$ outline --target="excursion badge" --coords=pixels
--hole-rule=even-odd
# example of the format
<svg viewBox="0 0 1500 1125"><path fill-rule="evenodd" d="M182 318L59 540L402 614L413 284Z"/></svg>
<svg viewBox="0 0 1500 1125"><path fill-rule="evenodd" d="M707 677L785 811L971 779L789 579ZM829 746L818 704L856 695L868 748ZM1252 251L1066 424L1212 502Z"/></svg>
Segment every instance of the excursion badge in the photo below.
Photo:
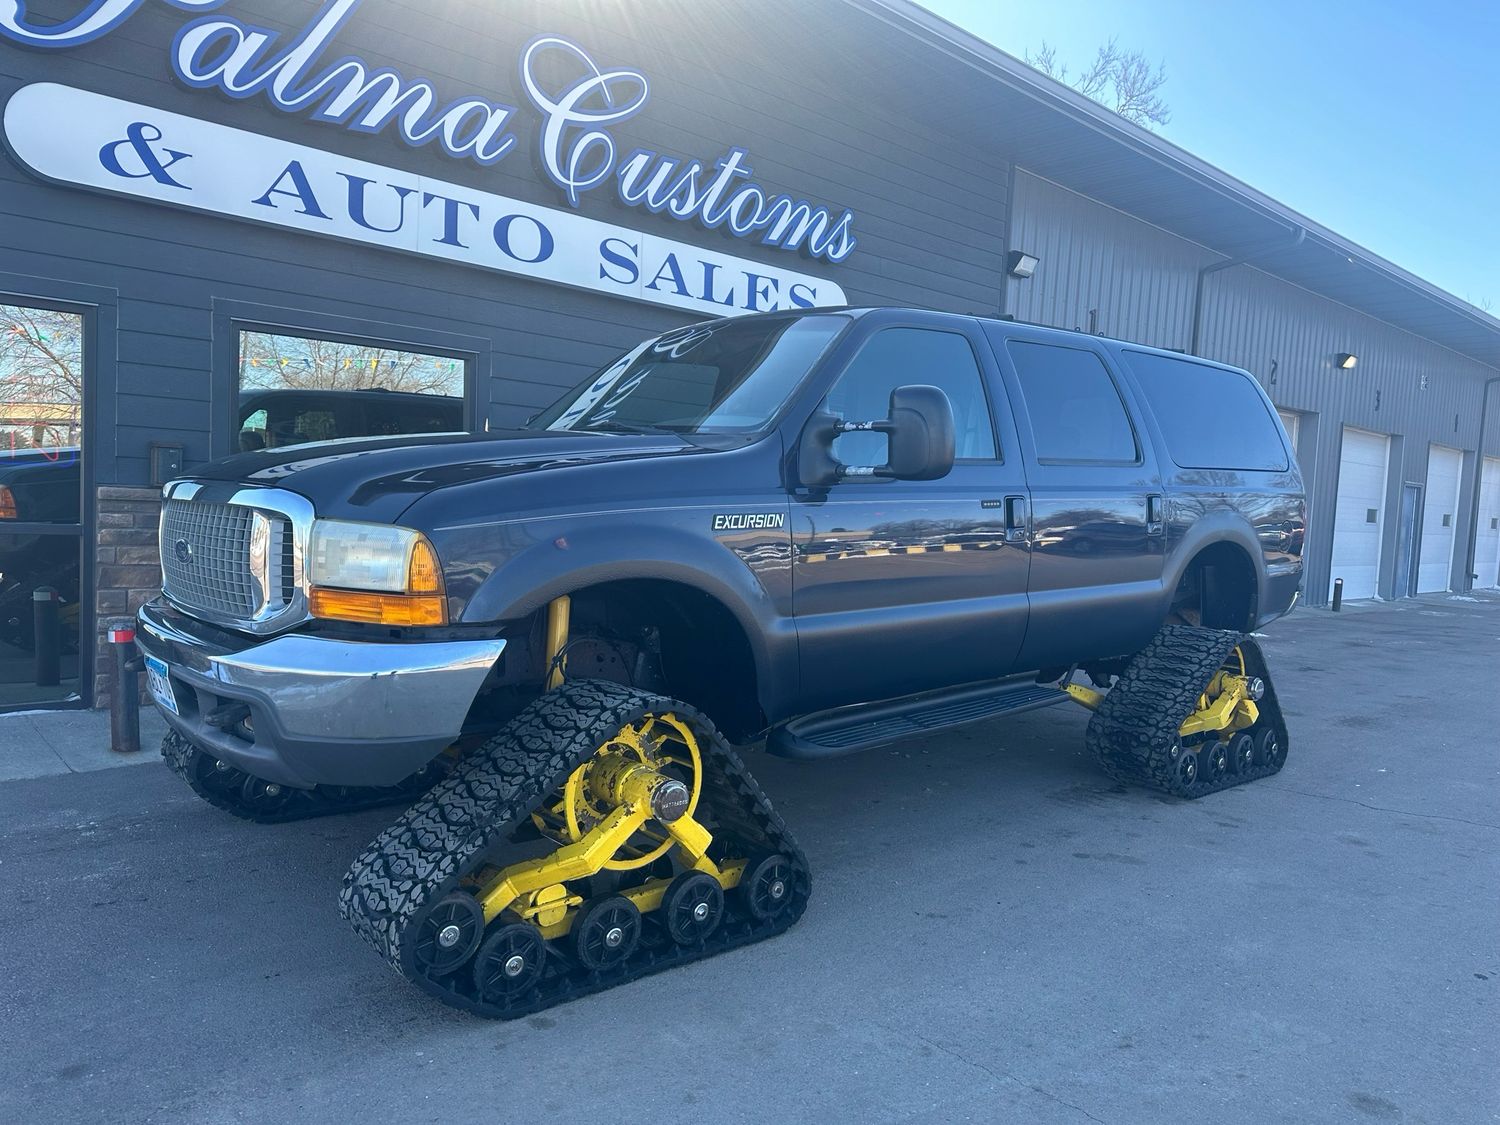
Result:
<svg viewBox="0 0 1500 1125"><path fill-rule="evenodd" d="M720 513L713 516L712 527L714 531L767 530L781 529L785 526L786 514L778 512L765 512L761 513Z"/></svg>

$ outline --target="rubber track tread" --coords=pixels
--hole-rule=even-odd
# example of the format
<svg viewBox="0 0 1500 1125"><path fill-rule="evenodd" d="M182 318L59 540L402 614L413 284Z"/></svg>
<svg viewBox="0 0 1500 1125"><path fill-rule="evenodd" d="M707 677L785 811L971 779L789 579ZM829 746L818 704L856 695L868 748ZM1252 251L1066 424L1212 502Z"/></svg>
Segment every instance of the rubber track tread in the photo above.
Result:
<svg viewBox="0 0 1500 1125"><path fill-rule="evenodd" d="M1283 766L1289 742L1285 720L1259 646L1250 637L1236 632L1181 625L1167 625L1132 659L1094 713L1087 728L1086 745L1111 778L1191 799L1275 774ZM1238 645L1245 659L1247 675L1261 678L1266 690L1257 706L1261 715L1254 732L1269 724L1276 732L1283 751L1280 762L1258 764L1246 772L1229 773L1214 781L1202 767L1193 786L1183 786L1178 779L1174 753L1182 721L1195 711L1201 694Z"/></svg>
<svg viewBox="0 0 1500 1125"><path fill-rule="evenodd" d="M339 908L354 929L401 975L447 1003L488 1017L514 1018L630 980L779 933L800 918L811 890L806 858L736 754L703 716L684 704L608 681L573 680L538 698L382 832L355 860L344 879ZM532 991L504 1004L486 1001L475 993L469 965L444 978L429 978L417 967L414 946L424 913L481 866L539 804L624 726L669 710L688 723L698 736L705 780L696 817L710 828L723 855L739 858L774 852L786 855L794 867L793 900L784 913L769 923L758 923L732 904L723 923L707 942L695 948L645 940L627 962L603 972L588 972L557 947L550 948L544 978Z"/></svg>
<svg viewBox="0 0 1500 1125"><path fill-rule="evenodd" d="M168 767L204 801L241 819L264 824L283 823L398 804L409 804L431 780L417 777L399 785L386 787L317 787L311 790L284 788L280 798L272 802L247 800L241 784L250 776L237 769L233 771L234 782L227 786L214 784L215 758L175 731L169 730L163 740L161 754Z"/></svg>

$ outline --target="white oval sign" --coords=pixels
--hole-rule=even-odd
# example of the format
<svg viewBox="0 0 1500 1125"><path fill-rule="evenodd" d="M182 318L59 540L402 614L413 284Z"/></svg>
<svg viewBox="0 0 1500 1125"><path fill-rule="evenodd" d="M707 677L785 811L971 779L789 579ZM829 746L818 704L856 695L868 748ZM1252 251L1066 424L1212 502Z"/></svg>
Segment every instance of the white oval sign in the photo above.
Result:
<svg viewBox="0 0 1500 1125"><path fill-rule="evenodd" d="M530 203L62 85L39 82L16 91L5 108L3 129L12 152L33 173L56 182L416 254L717 316L846 304L844 291L833 282Z"/></svg>

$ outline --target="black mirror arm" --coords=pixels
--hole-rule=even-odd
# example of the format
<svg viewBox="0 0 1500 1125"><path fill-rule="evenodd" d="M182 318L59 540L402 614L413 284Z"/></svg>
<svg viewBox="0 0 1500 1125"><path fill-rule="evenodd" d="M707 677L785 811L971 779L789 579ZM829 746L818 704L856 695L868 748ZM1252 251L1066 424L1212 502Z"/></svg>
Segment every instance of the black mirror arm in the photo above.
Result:
<svg viewBox="0 0 1500 1125"><path fill-rule="evenodd" d="M875 466L846 466L840 465L837 474L839 480L850 479L892 479L896 475L890 470L889 465Z"/></svg>
<svg viewBox="0 0 1500 1125"><path fill-rule="evenodd" d="M889 465L875 466L846 466L838 463L836 470L837 479L889 479L894 477ZM882 419L873 421L849 421L839 420L835 425L836 433L865 432L892 433L896 427L889 419Z"/></svg>

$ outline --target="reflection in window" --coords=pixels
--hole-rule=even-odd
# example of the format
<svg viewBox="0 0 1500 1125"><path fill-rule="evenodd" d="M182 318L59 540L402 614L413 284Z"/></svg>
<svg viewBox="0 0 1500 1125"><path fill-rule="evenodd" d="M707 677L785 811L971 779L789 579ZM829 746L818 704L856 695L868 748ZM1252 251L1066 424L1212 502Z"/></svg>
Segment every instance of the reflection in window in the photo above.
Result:
<svg viewBox="0 0 1500 1125"><path fill-rule="evenodd" d="M373 342L359 343L249 331L240 332L238 449L248 451L350 437L463 431L464 423L465 362L453 357L392 349Z"/></svg>
<svg viewBox="0 0 1500 1125"><path fill-rule="evenodd" d="M73 313L0 304L0 456L34 460L76 460L80 438L82 387L82 318Z"/></svg>

